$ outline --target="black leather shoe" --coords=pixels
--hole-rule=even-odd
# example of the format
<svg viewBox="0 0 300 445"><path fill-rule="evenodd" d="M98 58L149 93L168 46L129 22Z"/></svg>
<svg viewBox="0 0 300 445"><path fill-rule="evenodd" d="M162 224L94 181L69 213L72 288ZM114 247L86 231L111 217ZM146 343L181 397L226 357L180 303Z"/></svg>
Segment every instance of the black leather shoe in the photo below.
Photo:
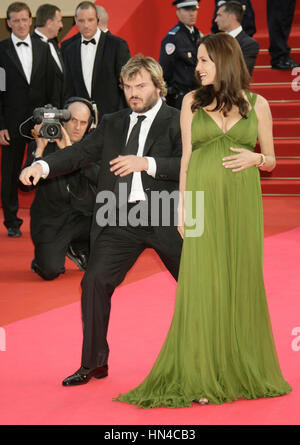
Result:
<svg viewBox="0 0 300 445"><path fill-rule="evenodd" d="M296 67L300 66L297 62L294 61L289 57L285 59L280 59L277 64L272 64L272 69L286 70L290 70Z"/></svg>
<svg viewBox="0 0 300 445"><path fill-rule="evenodd" d="M11 237L18 238L16 237L21 237L22 234L19 228L11 227L9 228L8 229L8 236Z"/></svg>
<svg viewBox="0 0 300 445"><path fill-rule="evenodd" d="M72 246L70 244L69 246L66 255L66 256L76 264L81 271L86 271L87 267L87 256L84 254L80 252L76 252Z"/></svg>
<svg viewBox="0 0 300 445"><path fill-rule="evenodd" d="M292 67L290 68L300 67L300 63L297 62L292 59L293 58L287 57L286 62L287 63Z"/></svg>
<svg viewBox="0 0 300 445"><path fill-rule="evenodd" d="M108 374L108 367L106 366L102 366L96 368L92 370L82 367L72 375L63 380L62 385L65 386L72 386L87 384L92 377L99 379L106 377Z"/></svg>

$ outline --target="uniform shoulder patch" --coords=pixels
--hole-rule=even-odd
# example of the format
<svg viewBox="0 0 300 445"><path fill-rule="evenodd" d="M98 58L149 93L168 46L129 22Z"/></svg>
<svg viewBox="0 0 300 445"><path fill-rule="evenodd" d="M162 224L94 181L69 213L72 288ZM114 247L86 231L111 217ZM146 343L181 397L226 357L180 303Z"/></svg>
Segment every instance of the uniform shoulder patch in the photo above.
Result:
<svg viewBox="0 0 300 445"><path fill-rule="evenodd" d="M176 35L177 31L178 32L180 28L181 27L177 25L168 32L169 35Z"/></svg>
<svg viewBox="0 0 300 445"><path fill-rule="evenodd" d="M171 55L175 51L176 47L173 43L167 43L165 46L165 50L167 54L167 55Z"/></svg>

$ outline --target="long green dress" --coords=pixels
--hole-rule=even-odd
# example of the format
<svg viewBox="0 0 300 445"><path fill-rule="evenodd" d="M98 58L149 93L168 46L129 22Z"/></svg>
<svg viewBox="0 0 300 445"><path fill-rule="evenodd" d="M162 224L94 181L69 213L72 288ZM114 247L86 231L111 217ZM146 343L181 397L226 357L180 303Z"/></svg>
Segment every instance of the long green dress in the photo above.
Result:
<svg viewBox="0 0 300 445"><path fill-rule="evenodd" d="M120 394L116 400L138 405L143 408L191 406L193 400L206 397L211 405L231 402L240 398L250 399L279 396L290 392L291 388L282 376L275 347L266 299L263 277L263 224L261 190L259 171L255 166L239 172L233 172L222 165L222 158L234 154L229 147L244 148L253 151L257 140L257 119L254 107L257 95L248 95L251 106L247 119L241 119L230 129L224 133L204 109L199 109L194 115L192 125L192 153L188 167L186 191L204 191L204 233L199 237L185 236L183 246L174 314L169 332L159 355L149 375L139 386L125 394Z"/></svg>

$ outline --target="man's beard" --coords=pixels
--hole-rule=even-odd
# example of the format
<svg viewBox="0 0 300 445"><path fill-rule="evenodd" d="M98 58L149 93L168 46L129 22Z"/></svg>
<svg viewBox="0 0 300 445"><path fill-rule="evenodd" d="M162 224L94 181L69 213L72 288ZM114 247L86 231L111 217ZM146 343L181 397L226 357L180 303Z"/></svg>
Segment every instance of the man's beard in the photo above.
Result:
<svg viewBox="0 0 300 445"><path fill-rule="evenodd" d="M140 113L144 113L148 111L153 108L156 104L159 98L156 93L152 93L154 94L151 96L145 101L137 96L133 96L127 101L129 106L132 110L132 111ZM137 99L141 102L135 105L132 105L131 102L132 99Z"/></svg>

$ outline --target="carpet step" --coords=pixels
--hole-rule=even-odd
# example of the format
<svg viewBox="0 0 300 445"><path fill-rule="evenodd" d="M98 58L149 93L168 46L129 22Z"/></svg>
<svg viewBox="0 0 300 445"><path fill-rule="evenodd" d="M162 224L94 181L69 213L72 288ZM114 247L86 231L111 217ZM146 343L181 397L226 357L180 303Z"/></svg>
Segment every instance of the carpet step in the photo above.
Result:
<svg viewBox="0 0 300 445"><path fill-rule="evenodd" d="M292 27L288 43L291 48L300 48L300 26L295 24ZM258 41L260 49L268 49L270 44L269 43L269 35L267 29L266 30L259 32L256 33L253 37Z"/></svg>
<svg viewBox="0 0 300 445"><path fill-rule="evenodd" d="M265 195L295 195L300 196L300 178L288 180L284 178L283 179L277 178L278 179L272 178L273 179L266 178L262 178L261 181L262 193Z"/></svg>
<svg viewBox="0 0 300 445"><path fill-rule="evenodd" d="M291 101L278 100L276 101L269 101L270 108L272 113L273 119L277 118L281 119L292 118L300 118L300 100L296 101Z"/></svg>
<svg viewBox="0 0 300 445"><path fill-rule="evenodd" d="M298 139L284 139L274 138L274 148L276 157L296 157L300 158L300 138ZM256 152L260 152L259 142L255 149Z"/></svg>
<svg viewBox="0 0 300 445"><path fill-rule="evenodd" d="M299 93L293 90L290 82L284 83L271 83L268 82L264 83L251 83L251 90L256 93L260 94L268 100L298 100L299 96Z"/></svg>
<svg viewBox="0 0 300 445"><path fill-rule="evenodd" d="M271 61L270 55L268 49L260 49L258 56L257 55L256 65L261 66L263 66L270 65L270 61ZM298 48L291 48L290 55L291 58L297 62L300 62L300 47Z"/></svg>
<svg viewBox="0 0 300 445"><path fill-rule="evenodd" d="M296 178L300 178L300 157L299 159L285 158L277 158L276 162L276 166L275 169L270 172L265 171L261 171L261 177L271 178Z"/></svg>
<svg viewBox="0 0 300 445"><path fill-rule="evenodd" d="M297 88L300 89L300 69L299 67L293 70L280 70L272 69L271 66L261 66L257 65L254 69L252 77L252 82L255 83L273 82L275 83L288 82Z"/></svg>
<svg viewBox="0 0 300 445"><path fill-rule="evenodd" d="M300 119L273 119L273 133L274 137L300 137Z"/></svg>

